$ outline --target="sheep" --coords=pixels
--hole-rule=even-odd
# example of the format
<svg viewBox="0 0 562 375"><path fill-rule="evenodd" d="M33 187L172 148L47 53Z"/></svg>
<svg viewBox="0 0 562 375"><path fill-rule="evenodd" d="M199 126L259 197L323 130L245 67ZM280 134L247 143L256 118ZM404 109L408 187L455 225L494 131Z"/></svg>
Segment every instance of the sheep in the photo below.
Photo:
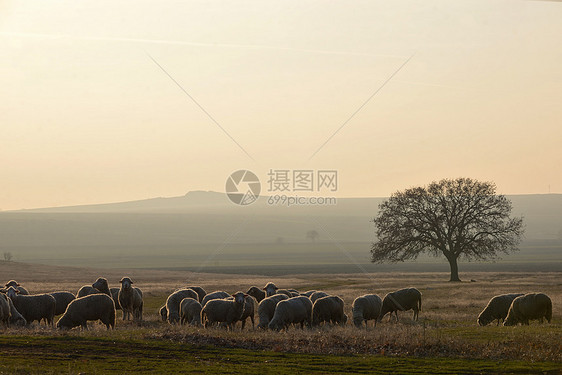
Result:
<svg viewBox="0 0 562 375"><path fill-rule="evenodd" d="M206 295L207 294L205 290L202 287L198 286L189 286L184 288L185 289L190 289L194 290L197 294L198 296L197 300L201 303L203 299Z"/></svg>
<svg viewBox="0 0 562 375"><path fill-rule="evenodd" d="M199 298L196 292L190 289L180 289L171 294L168 298L166 302L167 317L168 323L172 324L179 323L180 319L179 310L181 301L185 298L192 298L196 300Z"/></svg>
<svg viewBox="0 0 562 375"><path fill-rule="evenodd" d="M201 326L201 313L202 307L200 303L196 300L188 297L183 299L180 303L180 322L182 325L189 324L197 326Z"/></svg>
<svg viewBox="0 0 562 375"><path fill-rule="evenodd" d="M92 285L92 287L107 295L111 297L112 296L109 287L107 279L99 277Z"/></svg>
<svg viewBox="0 0 562 375"><path fill-rule="evenodd" d="M8 299L10 310L11 317L10 318L10 324L12 325L25 326L27 325L27 321L15 307L12 300L9 297Z"/></svg>
<svg viewBox="0 0 562 375"><path fill-rule="evenodd" d="M108 284L107 279L99 277L91 286L87 285L82 286L77 293L76 297L79 298L88 295L100 293L107 294L108 296L112 296Z"/></svg>
<svg viewBox="0 0 562 375"><path fill-rule="evenodd" d="M352 317L354 325L360 329L365 321L365 328L368 328L368 320L374 320L375 327L380 314L383 303L382 299L378 295L374 294L368 294L356 298L353 302L352 307Z"/></svg>
<svg viewBox="0 0 562 375"><path fill-rule="evenodd" d="M275 295L265 298L259 303L258 308L258 315L259 321L258 328L267 329L270 321L273 317L275 312L275 308L280 301L290 298L284 294L275 294Z"/></svg>
<svg viewBox="0 0 562 375"><path fill-rule="evenodd" d="M222 291L217 291L210 293L205 296L200 304L204 307L208 301L216 299L222 299L227 298L231 295L229 293Z"/></svg>
<svg viewBox="0 0 562 375"><path fill-rule="evenodd" d="M279 302L276 307L274 315L268 325L269 329L275 330L288 329L289 324L296 324L300 323L302 329L305 325L310 326L311 324L312 302L306 297L301 296L297 297L293 297Z"/></svg>
<svg viewBox="0 0 562 375"><path fill-rule="evenodd" d="M245 298L245 302L243 314L239 320L242 322L241 327L242 331L245 327L246 321L248 317L251 319L252 325L252 329L256 328L255 327L254 319L257 303L256 299L252 296L248 294ZM233 300L235 298L231 296L225 299L229 300Z"/></svg>
<svg viewBox="0 0 562 375"><path fill-rule="evenodd" d="M257 287L255 286L251 286L246 293L247 294L255 298L258 303L260 303L266 296L266 295L265 291L261 290Z"/></svg>
<svg viewBox="0 0 562 375"><path fill-rule="evenodd" d="M19 292L20 295L29 295L29 293L27 289L20 285L17 281L13 280L9 280L5 285L6 288L13 287L20 291Z"/></svg>
<svg viewBox="0 0 562 375"><path fill-rule="evenodd" d="M301 296L305 296L309 298L310 298L312 294L316 292L316 290L309 290L309 291L302 293L300 293Z"/></svg>
<svg viewBox="0 0 562 375"><path fill-rule="evenodd" d="M89 285L83 285L78 291L76 295L77 298L93 294L97 294L101 292L100 291Z"/></svg>
<svg viewBox="0 0 562 375"><path fill-rule="evenodd" d="M317 299L314 303L312 309L312 325L315 326L319 325L324 322L328 322L334 324L339 324L344 325L347 321L347 317L344 313L344 302L339 296L328 296Z"/></svg>
<svg viewBox="0 0 562 375"><path fill-rule="evenodd" d="M317 292L312 293L309 298L314 305L315 301L319 299L324 297L329 296L327 293L321 291L317 291Z"/></svg>
<svg viewBox="0 0 562 375"><path fill-rule="evenodd" d="M478 315L477 321L480 326L485 326L497 319L497 325L499 325L501 319L502 323L507 316L511 304L515 298L524 295L520 293L518 294L506 294L495 296L491 298L484 310Z"/></svg>
<svg viewBox="0 0 562 375"><path fill-rule="evenodd" d="M8 297L3 293L0 293L0 322L5 326L3 327L8 328L10 322L11 314L10 309L10 305L8 301Z"/></svg>
<svg viewBox="0 0 562 375"><path fill-rule="evenodd" d="M71 292L63 291L59 291L55 292L49 293L52 297L53 296L56 302L55 315L59 315L64 313L69 303L73 301L76 297Z"/></svg>
<svg viewBox="0 0 562 375"><path fill-rule="evenodd" d="M252 325L252 329L255 329L255 324L254 320L255 318L255 313L257 309L257 302L255 298L249 295L246 295L245 300L244 311L242 316L240 319L242 322L241 329L244 329L246 322L247 318L249 317L251 321Z"/></svg>
<svg viewBox="0 0 562 375"><path fill-rule="evenodd" d="M106 325L107 331L111 328L115 328L116 313L114 301L110 296L100 293L77 298L69 304L63 316L57 321L57 329L71 329L80 325L84 330L88 330L87 321L101 320L102 323Z"/></svg>
<svg viewBox="0 0 562 375"><path fill-rule="evenodd" d="M542 293L529 293L515 298L510 306L504 326L509 326L516 325L519 323L529 325L529 320L534 320L538 319L542 325L544 317L550 323L552 316L552 303L550 298L546 295Z"/></svg>
<svg viewBox="0 0 562 375"><path fill-rule="evenodd" d="M407 311L411 309L413 310L413 320L417 320L419 312L422 306L422 296L420 291L414 288L407 288L389 293L384 297L382 306L378 321L380 322L387 313L391 313L390 317L391 319L393 311L396 316L396 321L398 321L398 311Z"/></svg>
<svg viewBox="0 0 562 375"><path fill-rule="evenodd" d="M279 289L274 283L270 282L268 283L267 283L263 289L266 293L267 297L271 296L275 294L284 294L288 296L289 298L293 297L293 293L285 289Z"/></svg>
<svg viewBox="0 0 562 375"><path fill-rule="evenodd" d="M168 311L167 310L166 305L162 305L158 311L158 312L161 317L162 322L167 320L167 315Z"/></svg>
<svg viewBox="0 0 562 375"><path fill-rule="evenodd" d="M7 289L6 295L13 301L14 306L25 319L28 325L29 324L36 320L40 323L41 319L45 319L48 325L53 325L53 321L56 308L56 301L54 297L48 294L28 295L19 295L19 290L18 290L12 286Z"/></svg>
<svg viewBox="0 0 562 375"><path fill-rule="evenodd" d="M121 310L121 305L120 307L118 296L120 288L116 287L111 287L113 288L110 288L111 297L113 298L116 310Z"/></svg>
<svg viewBox="0 0 562 375"><path fill-rule="evenodd" d="M206 328L217 322L224 322L231 330L234 323L241 319L244 311L245 299L248 295L242 292L237 292L232 295L233 300L221 299L214 299L207 302L204 306L201 312L201 320Z"/></svg>
<svg viewBox="0 0 562 375"><path fill-rule="evenodd" d="M118 295L119 305L121 306L123 313L122 320L129 320L132 315L133 321L142 321L143 300L142 291L138 288L132 288L133 281L128 277L124 277L120 280L121 286Z"/></svg>

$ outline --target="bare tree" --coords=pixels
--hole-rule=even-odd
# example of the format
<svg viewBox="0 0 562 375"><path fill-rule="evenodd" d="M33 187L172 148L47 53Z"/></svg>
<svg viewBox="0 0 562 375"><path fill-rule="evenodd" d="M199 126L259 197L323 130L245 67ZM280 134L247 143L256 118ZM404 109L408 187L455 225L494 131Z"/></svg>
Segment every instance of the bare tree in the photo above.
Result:
<svg viewBox="0 0 562 375"><path fill-rule="evenodd" d="M8 262L12 260L13 257L11 252L4 252L3 254L4 260Z"/></svg>
<svg viewBox="0 0 562 375"><path fill-rule="evenodd" d="M379 205L379 212L374 221L377 240L371 246L372 262L382 263L386 261L395 262L416 259L418 255L425 252L435 256L444 255L450 265L450 281L460 281L458 274L458 258L485 260L495 258L501 253L507 253L516 250L524 231L522 218L511 218L512 203L503 195L496 195L495 183L481 182L467 178L459 178L454 180L446 179L432 183L425 187L416 187L394 193L390 198Z"/></svg>
<svg viewBox="0 0 562 375"><path fill-rule="evenodd" d="M311 240L314 244L319 236L319 233L315 230L311 230L306 233L306 238Z"/></svg>

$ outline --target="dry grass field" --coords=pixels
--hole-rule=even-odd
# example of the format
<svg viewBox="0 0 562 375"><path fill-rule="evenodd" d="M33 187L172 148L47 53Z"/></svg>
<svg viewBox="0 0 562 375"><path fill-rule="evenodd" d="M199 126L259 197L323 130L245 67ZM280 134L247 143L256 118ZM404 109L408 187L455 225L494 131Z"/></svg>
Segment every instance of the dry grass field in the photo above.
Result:
<svg viewBox="0 0 562 375"><path fill-rule="evenodd" d="M363 372L498 373L561 373L562 366L562 273L470 273L462 283L448 283L446 273L360 274L313 274L271 278L261 276L204 274L178 271L126 270L102 270L47 266L0 262L0 274L3 280L16 279L34 293L58 290L77 291L83 284L90 284L99 276L106 277L113 288L122 276L129 275L145 293L144 321L140 324L122 321L119 311L116 331L109 331L95 323L90 331L59 332L49 327L35 325L27 329L10 328L0 333L0 345L3 355L0 373L102 373L111 371L122 372L271 372ZM234 331L175 326L159 321L157 311L171 291L181 286L199 285L208 290L245 291L252 285L263 286L269 280L284 288L295 288L302 291L314 289L338 295L344 299L348 316L353 298L366 293L375 293L381 296L390 291L409 286L417 287L423 294L422 311L418 322L411 321L412 312L402 312L398 323L385 320L375 327L361 330L349 325L342 327L324 327L278 333L237 327ZM492 296L510 292L543 292L551 297L553 304L553 320L549 325L532 322L530 326L505 327L492 325L483 328L476 324L476 317Z"/></svg>

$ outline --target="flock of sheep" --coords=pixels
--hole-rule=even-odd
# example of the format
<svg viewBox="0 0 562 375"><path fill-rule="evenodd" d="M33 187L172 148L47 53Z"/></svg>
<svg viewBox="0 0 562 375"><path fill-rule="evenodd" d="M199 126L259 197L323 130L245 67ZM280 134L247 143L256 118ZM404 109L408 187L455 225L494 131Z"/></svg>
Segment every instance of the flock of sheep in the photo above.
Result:
<svg viewBox="0 0 562 375"><path fill-rule="evenodd" d="M277 330L288 329L291 325L316 326L323 324L333 324L346 325L348 318L344 311L344 302L340 297L313 290L301 293L294 289L280 289L270 282L261 289L255 286L250 287L248 291L231 294L223 291L217 291L207 294L203 288L196 286L179 289L171 294L159 311L162 320L172 324L188 324L207 327L217 325L231 329L240 321L243 330L249 317L254 329L254 318L257 312L259 321L258 328ZM14 280L9 281L0 292L0 321L6 327L10 325L27 325L35 321L44 321L49 325L54 325L54 316L62 314L56 325L58 329L71 329L78 326L87 329L87 322L100 320L109 329L115 327L116 310L123 310L123 320L143 321L143 293L139 288L133 287L133 282L128 276L120 279L121 288L110 288L106 278L99 278L91 285L82 286L76 295L65 291L32 295L22 286ZM529 324L529 320L552 321L552 303L549 297L541 293L524 294L506 294L493 297L478 317L478 324L486 325L495 320L506 325ZM352 322L357 327L367 327L368 320L373 320L375 326L385 315L394 313L398 322L398 311L413 310L413 319L417 320L422 307L422 295L416 288L406 288L387 294L382 300L377 294L368 294L356 298L352 305Z"/></svg>

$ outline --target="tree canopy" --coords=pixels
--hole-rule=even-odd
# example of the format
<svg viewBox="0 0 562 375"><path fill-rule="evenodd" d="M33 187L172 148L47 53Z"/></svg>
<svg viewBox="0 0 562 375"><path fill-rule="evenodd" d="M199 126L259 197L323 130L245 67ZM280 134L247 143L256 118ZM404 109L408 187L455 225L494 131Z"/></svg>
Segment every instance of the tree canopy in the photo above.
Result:
<svg viewBox="0 0 562 375"><path fill-rule="evenodd" d="M512 204L505 196L496 194L496 185L490 182L482 182L468 178L457 179L446 179L432 183L425 187L415 187L394 193L390 198L379 205L379 214L373 219L377 240L371 246L372 262L382 263L386 261L395 262L415 259L422 253L428 253L434 256L444 255L451 267L451 281L459 281L457 259L461 257L470 260L481 260L497 258L500 253L508 253L516 250L524 231L522 217L510 217Z"/></svg>

